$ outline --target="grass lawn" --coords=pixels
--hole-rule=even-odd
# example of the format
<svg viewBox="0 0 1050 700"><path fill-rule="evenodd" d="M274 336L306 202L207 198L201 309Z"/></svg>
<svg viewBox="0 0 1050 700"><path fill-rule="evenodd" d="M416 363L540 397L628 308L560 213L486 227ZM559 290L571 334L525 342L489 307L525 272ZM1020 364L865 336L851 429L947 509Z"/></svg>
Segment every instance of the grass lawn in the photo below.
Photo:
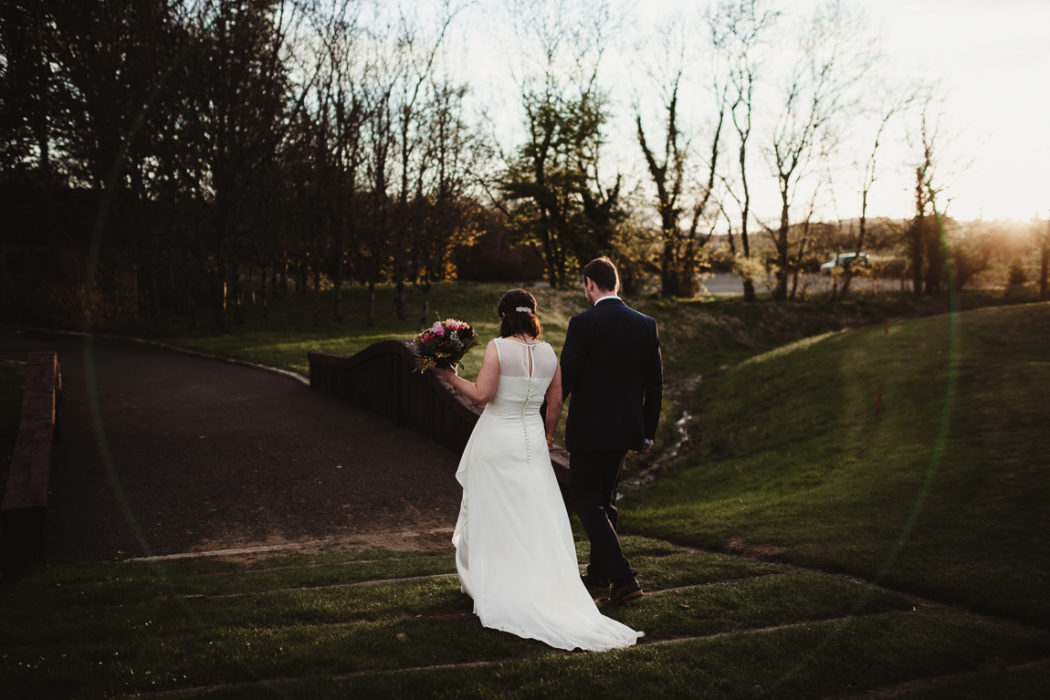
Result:
<svg viewBox="0 0 1050 700"><path fill-rule="evenodd" d="M672 415L689 412L691 440L665 459L655 481L628 491L620 508L625 550L640 574L648 596L606 613L647 633L637 647L602 654L568 653L480 627L455 577L452 551L331 553L254 560L55 563L0 591L0 684L11 697L97 696L168 691L195 697L649 697L846 697L1043 698L1050 685L1050 545L1044 535L1050 527L1050 409L1041 391L1050 384L1050 304L984 308L951 315L901 300L860 299L847 305L636 301L661 322ZM172 335L170 342L302 371L309 348L351 353L377 339L410 337L414 322L300 324L293 299L271 309L270 326L255 319L223 337ZM434 317L463 317L491 337L496 324L484 325L503 289L492 285L448 285L435 292ZM568 318L582 307L582 294L540 289L540 313L548 338L559 348Z"/></svg>
<svg viewBox="0 0 1050 700"><path fill-rule="evenodd" d="M634 605L613 609L607 613L648 633L639 647L603 654L568 653L480 627L457 583L451 555L371 553L274 558L252 563L189 561L153 564L116 562L48 567L21 581L0 612L0 670L10 697L75 696L83 697L182 689L192 696L252 698L262 695L336 697L568 697L595 692L617 698L636 694L682 697L813 697L887 687L931 676L971 672L976 668L1000 678L1006 667L1031 663L1050 656L1050 631L926 604L846 578L726 555L691 551L663 541L629 536L624 541L634 564L645 571L649 595Z"/></svg>
<svg viewBox="0 0 1050 700"><path fill-rule="evenodd" d="M735 297L682 301L647 297L627 299L628 303L659 320L666 373L671 381L720 371L721 365L735 363L754 354L827 331L876 323L884 319L940 313L944 303L936 300L917 301L889 293L878 297L860 295L839 304L821 300L791 304L747 303ZM307 352L315 350L353 354L373 343L393 339L410 339L418 331L422 305L422 292L412 287L406 289L407 320L394 318L394 290L390 285L377 286L375 325L365 325L366 289L356 286L342 290L344 321L333 320L334 295L330 290L320 295L321 323L313 324L313 296L291 294L271 301L264 320L260 305L247 305L244 324L229 323L226 333L216 334L202 327L192 332L170 320L160 338L175 345L279 367L308 376ZM482 344L464 359L464 373L472 375L479 367L483 343L496 336L498 323L495 308L500 297L512 284L444 282L433 285L428 324L451 316L469 322L477 329ZM560 290L542 286L528 287L537 299L544 338L560 351L569 319L588 305L581 289ZM1002 300L973 296L962 300L967 304L986 304Z"/></svg>
<svg viewBox="0 0 1050 700"><path fill-rule="evenodd" d="M675 462L652 486L624 499L630 531L719 550L775 552L774 559L848 573L1050 628L1050 539L1050 405L1040 387L1050 387L1050 304L1044 303L909 320L835 335L782 352L756 357L696 392L691 409L702 417L700 446Z"/></svg>
<svg viewBox="0 0 1050 700"><path fill-rule="evenodd" d="M665 408L657 444L668 444L676 439L674 424L682 412L679 397L698 377L712 377L722 372L724 368L761 352L822 333L879 323L886 319L940 313L944 303L937 300L916 300L888 293L881 296L858 295L840 304L822 300L788 304L746 303L739 298L708 297L702 300L682 301L645 297L626 300L633 306L659 320L665 376ZM321 323L313 324L313 296L291 294L271 301L264 319L261 305L247 305L244 324L230 323L227 333L215 334L202 328L190 332L171 322L159 339L177 346L281 368L309 377L308 351L322 351L351 355L379 341L411 339L418 330L422 306L422 292L412 287L406 289L407 320L397 320L394 315L394 290L389 284L377 287L375 325L365 325L366 289L353 286L342 291L344 321L333 320L334 294L330 291L320 294ZM484 344L499 332L495 308L500 297L512 284L445 282L433 285L429 321L453 317L472 323L479 335L480 345L464 358L461 374L472 379L479 369ZM536 298L544 338L560 353L569 319L588 305L581 289L552 289L543 285L529 287ZM1000 299L973 296L962 300L967 304L1001 303ZM562 440L563 427L555 437Z"/></svg>
<svg viewBox="0 0 1050 700"><path fill-rule="evenodd" d="M394 289L386 284L377 288L376 316L374 326L365 325L366 290L360 286L343 290L344 321L338 322L332 318L333 292L322 293L323 321L316 325L312 322L313 297L293 294L272 301L264 320L260 307L248 306L244 325L230 323L228 333L216 334L204 329L191 332L172 327L164 335L164 340L176 345L282 368L309 376L307 353L316 350L351 355L378 341L411 339L418 329L422 305L422 293L415 289L407 290L408 320L397 320L394 315ZM496 304L505 287L495 285L461 282L437 284L433 293L429 322L452 317L468 321L476 328L483 343L495 336L497 331ZM560 345L568 319L546 305L544 295L536 290L547 339ZM475 350L465 360L467 371L476 373L481 357L481 350ZM550 297L560 302L569 298L564 292L557 292Z"/></svg>

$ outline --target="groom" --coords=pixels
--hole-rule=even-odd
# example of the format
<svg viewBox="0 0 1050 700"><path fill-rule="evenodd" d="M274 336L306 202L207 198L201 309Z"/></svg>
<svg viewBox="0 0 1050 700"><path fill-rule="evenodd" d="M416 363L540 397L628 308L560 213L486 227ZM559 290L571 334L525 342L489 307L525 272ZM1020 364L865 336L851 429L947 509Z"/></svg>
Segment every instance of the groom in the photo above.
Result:
<svg viewBox="0 0 1050 700"><path fill-rule="evenodd" d="M645 453L651 449L661 408L662 392L662 365L656 321L627 307L617 295L619 284L617 269L606 256L592 260L583 269L584 291L592 307L570 319L561 357L563 397L571 400L566 426L566 446L570 454L568 501L580 518L590 542L590 559L583 582L613 605L642 596L643 591L623 553L616 530L617 512L614 502L620 473L628 450Z"/></svg>

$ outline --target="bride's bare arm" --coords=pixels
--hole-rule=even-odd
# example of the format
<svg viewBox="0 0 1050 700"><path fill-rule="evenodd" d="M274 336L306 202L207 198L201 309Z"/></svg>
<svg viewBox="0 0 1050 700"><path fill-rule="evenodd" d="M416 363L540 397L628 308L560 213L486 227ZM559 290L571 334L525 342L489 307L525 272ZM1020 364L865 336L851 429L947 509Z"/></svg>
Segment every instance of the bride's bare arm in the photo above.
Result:
<svg viewBox="0 0 1050 700"><path fill-rule="evenodd" d="M560 365L556 365L555 373L546 393L546 399L547 405L545 423L545 430L548 447L552 446L554 433L558 424L563 407L563 401L561 371Z"/></svg>
<svg viewBox="0 0 1050 700"><path fill-rule="evenodd" d="M464 395L476 404L484 405L492 400L499 382L500 371L498 354L494 342L490 342L486 348L476 382L470 382L458 376L453 369L437 369L438 374L457 391Z"/></svg>

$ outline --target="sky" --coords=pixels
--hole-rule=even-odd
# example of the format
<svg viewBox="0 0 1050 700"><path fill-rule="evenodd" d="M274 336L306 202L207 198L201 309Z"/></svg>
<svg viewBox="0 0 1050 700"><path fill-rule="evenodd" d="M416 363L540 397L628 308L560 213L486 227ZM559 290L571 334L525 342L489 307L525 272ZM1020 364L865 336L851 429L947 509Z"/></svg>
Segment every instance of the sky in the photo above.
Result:
<svg viewBox="0 0 1050 700"><path fill-rule="evenodd" d="M865 14L865 30L877 37L884 56L877 69L894 85L924 81L938 98L932 111L938 122L938 175L948 213L958 219L1045 218L1050 214L1050 0L844 0ZM521 108L512 72L521 68L520 53L506 8L515 0L474 0L460 13L449 43L449 55L471 87L502 143L509 149L520 135ZM623 19L602 62L605 87L613 93L610 105L616 117L607 127L612 166L641 183L646 179L632 125L633 106L648 84L638 54L650 48L655 24L687 17L703 4L693 0L648 0L642 3L610 0ZM872 191L869 216L910 216L913 210L913 173L917 159L913 115L890 127L880 153L880 176ZM836 189L823 198L824 213L848 218L859 214L859 170L846 165L835 173ZM756 204L760 216L774 217L777 205L775 183L770 176L768 163L758 160L752 169L759 184ZM863 160L870 149L871 125L846 129L839 161ZM691 107L699 117L692 127L701 142L711 102L698 88L682 101L684 111ZM795 13L819 0L775 0L774 6ZM776 116L769 107L760 118L769 121ZM548 6L560 0L538 0Z"/></svg>
<svg viewBox="0 0 1050 700"><path fill-rule="evenodd" d="M882 0L865 4L867 11L881 24L887 55L903 76L919 76L936 81L942 90L954 137L944 146L957 165L951 184L954 214L961 218L1029 218L1036 214L1045 219L1050 209L1050 0Z"/></svg>

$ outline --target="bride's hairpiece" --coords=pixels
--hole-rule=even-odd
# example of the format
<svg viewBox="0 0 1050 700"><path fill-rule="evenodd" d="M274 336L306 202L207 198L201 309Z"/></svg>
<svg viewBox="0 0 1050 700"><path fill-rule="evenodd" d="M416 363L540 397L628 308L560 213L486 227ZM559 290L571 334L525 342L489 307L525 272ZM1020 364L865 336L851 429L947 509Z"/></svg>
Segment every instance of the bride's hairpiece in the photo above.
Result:
<svg viewBox="0 0 1050 700"><path fill-rule="evenodd" d="M525 306L519 306L515 308L515 311L523 313L532 313L533 309L529 307Z"/></svg>

